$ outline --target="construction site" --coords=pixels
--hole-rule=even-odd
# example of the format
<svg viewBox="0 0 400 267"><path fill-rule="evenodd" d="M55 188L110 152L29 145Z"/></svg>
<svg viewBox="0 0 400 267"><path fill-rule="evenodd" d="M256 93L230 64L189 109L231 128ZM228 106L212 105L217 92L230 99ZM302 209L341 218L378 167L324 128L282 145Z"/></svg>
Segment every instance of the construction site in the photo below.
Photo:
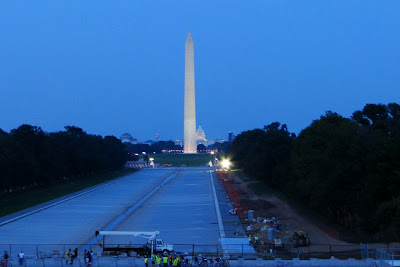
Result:
<svg viewBox="0 0 400 267"><path fill-rule="evenodd" d="M304 259L317 258L329 258L333 257L341 259L354 258L361 259L361 249L359 243L355 244L349 243L339 240L339 232L321 223L320 224L310 221L297 210L275 196L271 195L264 195L260 196L256 194L250 189L248 185L256 182L246 178L243 174L239 175L226 169L217 169L217 176L221 181L226 191L231 208L230 213L238 215L249 241L256 251L257 256L265 259L284 258L290 259L295 257ZM373 244L373 247L388 251L398 246L398 244Z"/></svg>

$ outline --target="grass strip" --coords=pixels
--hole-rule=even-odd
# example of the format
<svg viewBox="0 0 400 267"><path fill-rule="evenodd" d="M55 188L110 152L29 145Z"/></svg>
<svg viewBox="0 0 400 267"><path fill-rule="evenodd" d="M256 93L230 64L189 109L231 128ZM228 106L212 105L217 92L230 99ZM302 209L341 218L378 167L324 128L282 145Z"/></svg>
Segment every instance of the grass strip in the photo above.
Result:
<svg viewBox="0 0 400 267"><path fill-rule="evenodd" d="M100 174L83 177L57 184L39 188L34 188L22 191L3 194L0 198L0 217L28 208L32 207L63 196L100 184L137 171L137 169L121 169L119 170L105 172Z"/></svg>
<svg viewBox="0 0 400 267"><path fill-rule="evenodd" d="M159 164L162 165L166 164L170 164L173 166L178 167L182 166L193 167L206 166L207 164L210 160L214 163L215 155L205 154L152 154L154 155L149 155L150 158L154 158L154 162Z"/></svg>

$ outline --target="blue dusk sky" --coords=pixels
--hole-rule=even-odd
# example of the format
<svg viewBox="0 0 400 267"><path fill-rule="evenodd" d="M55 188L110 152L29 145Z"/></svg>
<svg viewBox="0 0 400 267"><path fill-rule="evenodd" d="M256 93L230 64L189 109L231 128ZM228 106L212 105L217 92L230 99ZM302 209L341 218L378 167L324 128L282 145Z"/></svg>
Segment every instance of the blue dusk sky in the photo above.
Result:
<svg viewBox="0 0 400 267"><path fill-rule="evenodd" d="M290 131L298 133L330 109L347 117L368 103L400 103L400 1L370 1L364 0L320 1L116 1L0 1L0 128L8 132L24 123L41 127L48 132L63 130L66 125L77 126L92 134L119 136L127 131L141 141L152 139L158 132L161 140L183 139L184 63L185 38L190 30L194 40L195 60L197 125L202 125L208 139L227 138L228 131L237 134L243 131L261 127L275 121L287 124Z"/></svg>

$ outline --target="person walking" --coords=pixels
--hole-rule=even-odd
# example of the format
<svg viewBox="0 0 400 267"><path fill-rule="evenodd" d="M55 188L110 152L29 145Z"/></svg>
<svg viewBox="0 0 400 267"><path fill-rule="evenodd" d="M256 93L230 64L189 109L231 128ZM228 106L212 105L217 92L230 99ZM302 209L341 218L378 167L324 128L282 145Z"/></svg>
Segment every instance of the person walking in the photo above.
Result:
<svg viewBox="0 0 400 267"><path fill-rule="evenodd" d="M156 255L156 260L157 266L156 264L157 267L161 267L161 257L158 255Z"/></svg>
<svg viewBox="0 0 400 267"><path fill-rule="evenodd" d="M89 249L86 254L87 261L87 265L89 265L90 253Z"/></svg>
<svg viewBox="0 0 400 267"><path fill-rule="evenodd" d="M156 257L154 253L153 254L152 252L151 257L152 266L156 265L155 264Z"/></svg>
<svg viewBox="0 0 400 267"><path fill-rule="evenodd" d="M22 267L24 259L24 254L22 250L21 251L18 255L19 261L19 265L21 265Z"/></svg>
<svg viewBox="0 0 400 267"><path fill-rule="evenodd" d="M92 265L93 259L94 256L93 251L88 251L88 260L89 258L88 265L91 266Z"/></svg>
<svg viewBox="0 0 400 267"><path fill-rule="evenodd" d="M70 264L73 265L74 258L75 259L76 259L78 255L78 250L79 249L75 248L73 254L71 252L71 257L70 255L71 259Z"/></svg>
<svg viewBox="0 0 400 267"><path fill-rule="evenodd" d="M177 264L180 264L180 258L181 257L177 256L174 261L173 263L173 267L174 265L175 267L179 265Z"/></svg>
<svg viewBox="0 0 400 267"><path fill-rule="evenodd" d="M1 262L1 266L8 266L9 255L7 251L4 251L3 258L3 260Z"/></svg>
<svg viewBox="0 0 400 267"><path fill-rule="evenodd" d="M71 249L69 249L66 254L66 264L68 264L69 259L70 261L71 253L72 255Z"/></svg>
<svg viewBox="0 0 400 267"><path fill-rule="evenodd" d="M145 267L148 267L148 259L146 255L144 258L144 261Z"/></svg>
<svg viewBox="0 0 400 267"><path fill-rule="evenodd" d="M168 267L168 255L164 255L163 258L163 267Z"/></svg>

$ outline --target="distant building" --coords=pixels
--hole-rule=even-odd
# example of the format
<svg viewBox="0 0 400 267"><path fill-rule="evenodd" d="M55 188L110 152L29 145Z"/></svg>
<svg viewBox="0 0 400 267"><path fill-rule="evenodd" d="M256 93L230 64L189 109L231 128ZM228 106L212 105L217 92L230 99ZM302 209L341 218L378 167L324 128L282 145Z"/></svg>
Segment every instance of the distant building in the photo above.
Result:
<svg viewBox="0 0 400 267"><path fill-rule="evenodd" d="M199 126L196 132L196 145L202 144L206 146L208 145L208 140L206 138L205 133L201 126Z"/></svg>
<svg viewBox="0 0 400 267"><path fill-rule="evenodd" d="M229 143L232 143L234 141L235 137L233 133L231 132L229 132L228 135L228 139Z"/></svg>
<svg viewBox="0 0 400 267"><path fill-rule="evenodd" d="M141 144L146 144L151 146L151 145L155 143L156 142L152 140L148 140L144 142Z"/></svg>
<svg viewBox="0 0 400 267"><path fill-rule="evenodd" d="M175 140L174 144L175 142L175 145L182 146L183 148L183 140Z"/></svg>
<svg viewBox="0 0 400 267"><path fill-rule="evenodd" d="M120 138L121 142L124 143L138 144L138 140L133 138L129 133L124 133Z"/></svg>

